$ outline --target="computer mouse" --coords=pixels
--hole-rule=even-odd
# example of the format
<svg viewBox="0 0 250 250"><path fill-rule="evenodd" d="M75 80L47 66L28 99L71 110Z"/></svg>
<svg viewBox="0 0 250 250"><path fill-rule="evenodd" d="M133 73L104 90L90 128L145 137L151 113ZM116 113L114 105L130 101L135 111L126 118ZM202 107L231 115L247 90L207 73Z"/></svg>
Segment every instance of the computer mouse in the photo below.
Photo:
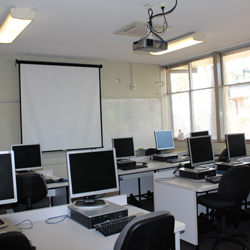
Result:
<svg viewBox="0 0 250 250"><path fill-rule="evenodd" d="M57 179L59 180L57 181L64 182L64 178L59 178L61 179Z"/></svg>

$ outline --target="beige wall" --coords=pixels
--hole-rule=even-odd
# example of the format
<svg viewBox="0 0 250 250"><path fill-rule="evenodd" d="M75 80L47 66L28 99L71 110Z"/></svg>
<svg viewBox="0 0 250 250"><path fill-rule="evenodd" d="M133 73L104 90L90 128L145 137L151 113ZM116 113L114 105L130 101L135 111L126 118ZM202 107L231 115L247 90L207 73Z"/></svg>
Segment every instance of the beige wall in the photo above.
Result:
<svg viewBox="0 0 250 250"><path fill-rule="evenodd" d="M156 65L109 62L71 59L59 58L31 57L27 56L7 55L5 56L0 56L0 138L0 150L10 150L10 146L13 144L18 144L21 142L20 125L20 111L19 88L19 78L18 65L14 64L16 59L20 60L39 61L60 62L88 64L101 64L104 66L101 70L101 86L102 98L110 99L121 98L160 98L159 92L155 84L160 81L160 67ZM44 169L53 169L55 175L66 178L67 177L65 153L61 151L59 152L51 152L43 153L43 161ZM136 87L133 91L132 87L133 83ZM116 82L118 78L121 82Z"/></svg>

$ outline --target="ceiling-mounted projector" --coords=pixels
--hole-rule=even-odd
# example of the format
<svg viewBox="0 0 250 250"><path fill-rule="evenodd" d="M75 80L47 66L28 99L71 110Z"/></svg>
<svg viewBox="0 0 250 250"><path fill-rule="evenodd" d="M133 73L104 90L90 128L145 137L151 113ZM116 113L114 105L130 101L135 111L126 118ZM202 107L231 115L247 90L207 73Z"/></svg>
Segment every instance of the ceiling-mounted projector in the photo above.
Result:
<svg viewBox="0 0 250 250"><path fill-rule="evenodd" d="M140 40L133 42L133 50L136 51L154 52L158 52L162 51L167 50L168 47L167 42L163 42L159 40L146 38L141 38Z"/></svg>

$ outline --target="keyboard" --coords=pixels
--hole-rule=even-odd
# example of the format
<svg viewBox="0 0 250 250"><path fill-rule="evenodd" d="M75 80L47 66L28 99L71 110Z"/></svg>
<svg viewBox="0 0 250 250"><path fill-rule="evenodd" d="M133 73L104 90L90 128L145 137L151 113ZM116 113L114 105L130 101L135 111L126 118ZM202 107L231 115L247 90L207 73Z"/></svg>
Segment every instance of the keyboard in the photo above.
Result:
<svg viewBox="0 0 250 250"><path fill-rule="evenodd" d="M126 170L124 171L128 170L131 170L143 168L149 167L146 165L135 165L133 166L126 166L119 168L122 170Z"/></svg>
<svg viewBox="0 0 250 250"><path fill-rule="evenodd" d="M215 176L207 177L206 180L213 183L219 183L221 178L221 175L217 175Z"/></svg>
<svg viewBox="0 0 250 250"><path fill-rule="evenodd" d="M45 179L46 184L49 184L54 183L56 182L52 179Z"/></svg>
<svg viewBox="0 0 250 250"><path fill-rule="evenodd" d="M107 236L114 235L112 234L120 233L125 226L137 216L134 215L132 216L124 217L117 219L116 219L109 221L94 225L94 228L106 237Z"/></svg>

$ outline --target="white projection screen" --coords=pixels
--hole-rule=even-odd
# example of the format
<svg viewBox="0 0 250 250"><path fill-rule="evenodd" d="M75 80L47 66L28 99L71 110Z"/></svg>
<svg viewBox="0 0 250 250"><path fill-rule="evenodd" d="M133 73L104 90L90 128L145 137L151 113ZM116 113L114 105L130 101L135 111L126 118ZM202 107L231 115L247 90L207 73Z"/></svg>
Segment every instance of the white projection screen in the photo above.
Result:
<svg viewBox="0 0 250 250"><path fill-rule="evenodd" d="M63 64L53 64L37 62L17 61L19 65L20 83L21 122L22 142L24 144L40 143L42 151L51 151L83 148L97 148L103 146L101 111L100 74L101 65Z"/></svg>

